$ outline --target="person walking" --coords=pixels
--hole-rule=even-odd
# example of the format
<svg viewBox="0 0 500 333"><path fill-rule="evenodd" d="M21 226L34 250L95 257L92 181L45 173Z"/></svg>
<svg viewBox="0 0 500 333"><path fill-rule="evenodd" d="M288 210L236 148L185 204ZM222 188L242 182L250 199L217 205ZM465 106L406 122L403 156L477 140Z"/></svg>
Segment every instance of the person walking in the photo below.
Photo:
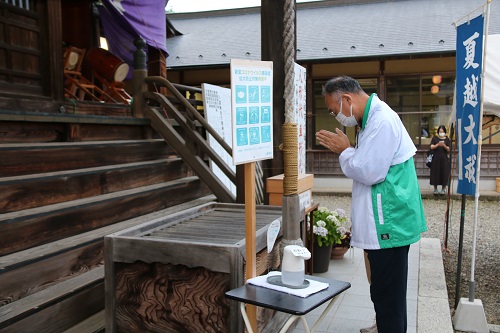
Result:
<svg viewBox="0 0 500 333"><path fill-rule="evenodd" d="M433 137L431 141L430 148L433 153L432 161L430 169L430 184L434 186L434 195L445 194L449 178L450 170L450 164L448 154L450 152L451 140L446 135L446 127L443 125L439 125L437 132L438 135ZM438 191L438 185L441 185L441 192Z"/></svg>
<svg viewBox="0 0 500 333"><path fill-rule="evenodd" d="M347 76L340 76L329 80L322 89L328 111L345 127L359 126L356 145L352 147L347 136L338 128L333 132L321 130L315 134L319 144L338 154L341 168L344 174L353 180L351 213L352 225L351 245L363 249L367 253L371 274L370 295L375 308L377 329L379 333L402 333L407 331L407 308L406 303L409 245L420 240L421 234L427 230L420 190L417 179L413 157L417 150L398 115L375 94L368 96L362 89L356 80Z"/></svg>

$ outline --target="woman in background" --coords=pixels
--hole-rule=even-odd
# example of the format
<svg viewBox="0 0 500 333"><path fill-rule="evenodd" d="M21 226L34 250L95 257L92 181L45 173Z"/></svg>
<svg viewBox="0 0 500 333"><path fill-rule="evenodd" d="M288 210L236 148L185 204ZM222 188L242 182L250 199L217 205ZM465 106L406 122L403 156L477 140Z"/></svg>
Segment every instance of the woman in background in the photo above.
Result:
<svg viewBox="0 0 500 333"><path fill-rule="evenodd" d="M439 194L438 185L441 185L441 190L440 194L443 195L446 193L446 188L448 183L450 168L448 154L450 150L451 141L446 135L446 127L442 125L438 127L437 132L438 136L434 136L431 141L430 148L432 150L433 154L432 162L430 170L430 184L434 186L434 195Z"/></svg>

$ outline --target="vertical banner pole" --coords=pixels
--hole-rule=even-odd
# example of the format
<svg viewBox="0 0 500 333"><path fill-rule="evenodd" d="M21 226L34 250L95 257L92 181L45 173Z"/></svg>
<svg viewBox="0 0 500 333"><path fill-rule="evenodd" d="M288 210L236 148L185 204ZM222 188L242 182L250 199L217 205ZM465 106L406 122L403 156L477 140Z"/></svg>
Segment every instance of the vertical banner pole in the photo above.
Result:
<svg viewBox="0 0 500 333"><path fill-rule="evenodd" d="M255 162L251 162L244 164L245 212L245 233L246 255L246 280L256 277L256 200L255 169ZM256 306L247 304L246 309L253 331L257 333L256 326L257 328Z"/></svg>
<svg viewBox="0 0 500 333"><path fill-rule="evenodd" d="M459 241L459 245L457 263L456 279L455 292L455 299L454 308L456 309L459 303L460 297L461 276L462 266L463 243L464 233L465 216L466 200L466 195L462 193L461 200L461 209L460 222Z"/></svg>
<svg viewBox="0 0 500 333"><path fill-rule="evenodd" d="M475 296L475 267L476 247L477 233L478 207L479 203L478 201L480 194L479 188L480 176L481 155L482 143L482 130L484 106L484 83L486 63L486 55L487 47L490 4L491 0L488 0L486 8L486 13L484 29L483 58L482 62L481 85L480 106L479 127L478 134L479 132L477 143L478 143L477 162L476 182L475 205L474 217L473 238L471 266L471 277L469 287L469 301L473 303Z"/></svg>
<svg viewBox="0 0 500 333"><path fill-rule="evenodd" d="M482 302L474 297L475 282L474 278L476 247L479 191L481 150L482 140L482 126L484 85L485 53L488 29L489 4L492 0L487 0L487 8L486 15L478 16L469 22L461 25L457 29L457 78L458 86L463 87L463 114L459 117L457 108L457 121L464 120L466 115L470 119L464 121L470 125L462 127L467 134L462 144L466 161L464 173L465 177L459 185L461 194L475 195L475 202L471 267L471 276L469 286L469 299L461 298L458 303L453 320L454 329L458 331L489 332ZM476 62L476 49L481 51L481 61ZM457 94L457 100L462 98L462 94ZM459 130L465 136L461 126ZM477 88L481 90L479 95ZM462 106L462 102L456 103ZM484 10L484 6L479 7Z"/></svg>

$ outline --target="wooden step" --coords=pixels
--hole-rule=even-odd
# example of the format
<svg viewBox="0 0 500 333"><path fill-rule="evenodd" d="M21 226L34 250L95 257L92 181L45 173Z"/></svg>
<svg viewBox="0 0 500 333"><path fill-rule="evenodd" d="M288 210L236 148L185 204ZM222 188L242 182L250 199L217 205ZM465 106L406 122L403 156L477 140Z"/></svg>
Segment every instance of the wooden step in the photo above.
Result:
<svg viewBox="0 0 500 333"><path fill-rule="evenodd" d="M142 216L137 217L87 232L15 253L0 257L0 307L13 302L68 279L78 274L82 274L103 263L103 240L104 236L138 225L151 221L210 202L216 199L213 195L209 195Z"/></svg>
<svg viewBox="0 0 500 333"><path fill-rule="evenodd" d="M61 333L105 333L105 311L103 310L99 312Z"/></svg>
<svg viewBox="0 0 500 333"><path fill-rule="evenodd" d="M73 326L77 323L100 311L104 308L104 265L84 273L16 301L0 307L0 331L4 333L35 332L53 333L60 332Z"/></svg>
<svg viewBox="0 0 500 333"><path fill-rule="evenodd" d="M112 193L66 202L4 214L0 216L0 227L2 231L0 235L0 256L23 250L118 222L159 210L210 194L209 189L196 177L192 176L163 183Z"/></svg>
<svg viewBox="0 0 500 333"><path fill-rule="evenodd" d="M0 132L3 134L0 137L0 143L4 144L9 143L35 143L58 142L100 141L123 140L139 140L144 139L149 135L148 126L144 125L140 126L136 125L98 124L79 123L75 124L36 122L5 122L0 120Z"/></svg>
<svg viewBox="0 0 500 333"><path fill-rule="evenodd" d="M132 163L56 172L0 178L0 213L5 213L47 205L115 192L142 186L146 186L192 175L190 170L180 158L172 158L150 161Z"/></svg>
<svg viewBox="0 0 500 333"><path fill-rule="evenodd" d="M50 172L80 169L110 165L162 159L175 154L173 150L161 139L156 140L137 140L115 141L54 143L22 144L6 144L0 145L0 177L7 177Z"/></svg>

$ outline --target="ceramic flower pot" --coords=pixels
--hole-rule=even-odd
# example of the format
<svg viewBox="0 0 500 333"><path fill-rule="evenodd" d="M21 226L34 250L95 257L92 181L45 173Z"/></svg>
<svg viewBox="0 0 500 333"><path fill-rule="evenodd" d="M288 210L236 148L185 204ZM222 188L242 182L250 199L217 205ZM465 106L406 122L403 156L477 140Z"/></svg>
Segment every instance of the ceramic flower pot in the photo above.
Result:
<svg viewBox="0 0 500 333"><path fill-rule="evenodd" d="M349 248L347 247L332 247L331 255L330 258L335 260L342 259Z"/></svg>

